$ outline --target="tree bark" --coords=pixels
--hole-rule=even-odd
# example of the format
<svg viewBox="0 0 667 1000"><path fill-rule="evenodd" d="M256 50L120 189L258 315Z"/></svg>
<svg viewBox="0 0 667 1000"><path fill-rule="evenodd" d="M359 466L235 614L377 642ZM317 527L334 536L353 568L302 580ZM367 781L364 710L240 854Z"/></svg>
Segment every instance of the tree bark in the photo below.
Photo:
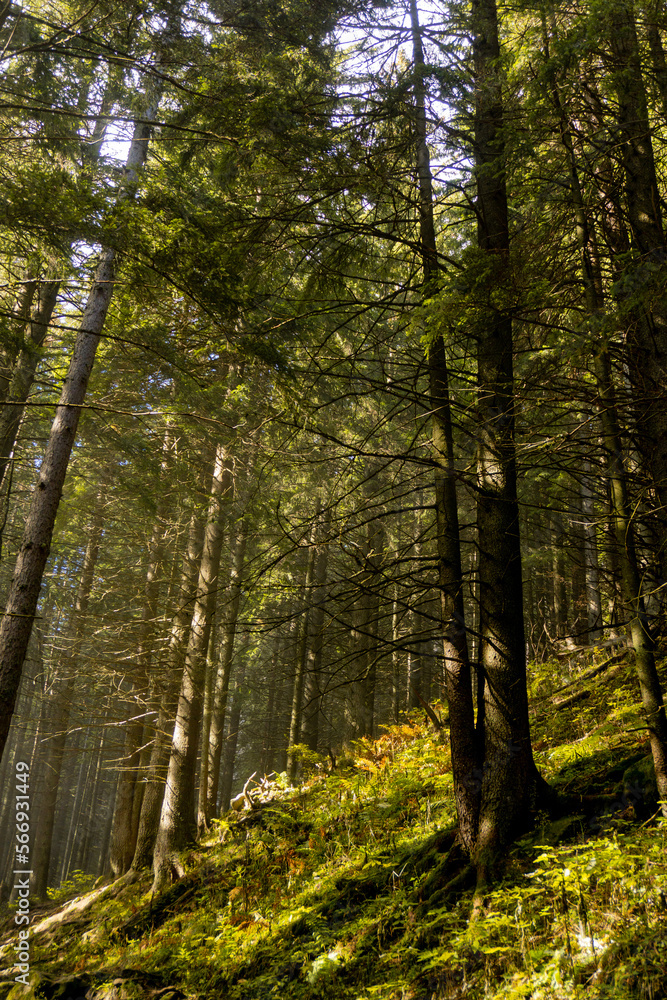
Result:
<svg viewBox="0 0 667 1000"><path fill-rule="evenodd" d="M190 520L187 543L183 557L177 596L177 604L164 661L154 673L160 682L158 688L158 716L155 735L144 785L144 792L139 822L136 847L131 869L137 871L152 864L154 847L157 836L171 749L171 742L183 668L183 663L196 593L203 542L203 525L197 516L193 515Z"/></svg>
<svg viewBox="0 0 667 1000"><path fill-rule="evenodd" d="M208 770L200 785L202 795L206 794L206 814L199 820L208 823L211 817L217 814L217 801L224 728L229 685L235 647L236 633L240 603L247 535L247 521L243 519L235 541L233 560L228 592L228 600L225 614L218 666L215 678L211 724L208 753Z"/></svg>
<svg viewBox="0 0 667 1000"><path fill-rule="evenodd" d="M527 697L521 563L514 432L513 330L509 312L480 303L481 316L477 332L478 406L478 433L477 522L479 553L480 617L480 663L485 679L484 720L484 754L478 835L475 847L479 883L483 885L496 856L513 837L529 813L537 778L531 747ZM486 280L501 289L509 280L509 239L503 130L504 118L501 87L497 10L495 0L473 0L472 16L475 81L474 153L477 190L478 246L492 275ZM485 303L492 298L486 287Z"/></svg>
<svg viewBox="0 0 667 1000"><path fill-rule="evenodd" d="M660 507L661 520L667 524L667 297L664 292L662 277L667 261L667 253L649 119L632 0L614 0L606 6L608 34L615 63L612 76L618 102L618 125L623 144L623 161L628 215L635 258L633 285L642 282L649 307L630 305L627 350L627 360L637 414L640 447L644 461L652 477ZM621 290L621 303L628 296Z"/></svg>
<svg viewBox="0 0 667 1000"><path fill-rule="evenodd" d="M216 452L211 487L209 508L194 608L174 728L168 773L153 861L156 890L166 883L172 868L181 869L176 855L196 834L195 799L197 754L202 713L205 660L217 593L222 541L222 528L225 511L224 501L233 495L233 479L231 463L223 446L219 445Z"/></svg>
<svg viewBox="0 0 667 1000"><path fill-rule="evenodd" d="M4 486L4 482L15 447L29 392L32 386L41 350L49 327L59 291L59 282L54 279L41 282L37 309L29 324L29 336L15 363L11 380L0 416L0 490Z"/></svg>
<svg viewBox="0 0 667 1000"><path fill-rule="evenodd" d="M225 747L225 754L221 785L221 798L220 813L229 811L232 790L241 716L244 699L244 688L246 669L245 655L247 648L247 641L242 646L239 666L235 676L233 694Z"/></svg>
<svg viewBox="0 0 667 1000"><path fill-rule="evenodd" d="M321 708L321 698L320 677L324 645L326 590L329 545L328 537L331 520L331 508L327 507L318 530L319 538L317 545L313 581L310 639L307 652L306 669L305 701L303 713L302 740L313 753L318 750L319 730L319 719Z"/></svg>
<svg viewBox="0 0 667 1000"><path fill-rule="evenodd" d="M143 785L138 779L142 748L147 727L145 723L152 655L151 637L157 616L160 587L160 570L163 560L167 529L164 523L166 505L164 487L173 443L171 427L166 428L163 446L163 456L158 487L160 498L149 546L147 571L140 619L142 623L138 644L136 664L132 672L130 704L131 716L125 723L125 740L115 804L110 845L110 863L113 874L117 877L130 869L135 853Z"/></svg>
<svg viewBox="0 0 667 1000"><path fill-rule="evenodd" d="M94 580L94 575L103 528L103 516L102 507L105 491L101 491L90 532L82 568L71 627L72 645L59 667L60 681L58 692L55 697L56 703L49 727L53 734L47 745L47 753L42 768L42 779L36 798L39 804L39 810L36 816L35 838L32 850L32 869L31 890L37 898L43 899L46 895L59 785L73 695L77 681L76 671L80 647L84 636L83 627Z"/></svg>
<svg viewBox="0 0 667 1000"><path fill-rule="evenodd" d="M53 530L69 461L97 349L114 289L116 251L108 248L103 250L86 306L65 381L57 407L39 477L25 525L0 629L0 756L4 749L39 598L43 574L50 549ZM145 114L145 121L136 125L126 163L126 187L123 193L124 200L134 195L138 182L138 170L145 164L151 122L156 117L158 98Z"/></svg>
<svg viewBox="0 0 667 1000"><path fill-rule="evenodd" d="M475 730L472 684L464 613L462 568L448 368L442 336L438 336L428 351L429 392L432 415L432 438L435 463L435 503L436 507L439 585L443 634L444 674L450 721L450 742L460 839L467 850L472 851L476 839L481 748ZM425 297L433 293L437 286L438 261L433 211L432 181L426 127L424 57L416 0L411 0L411 16L414 72L415 120L415 143L419 196L420 241Z"/></svg>
<svg viewBox="0 0 667 1000"><path fill-rule="evenodd" d="M657 16L662 4L658 2L653 13L649 14L649 19L647 23L647 36L653 74L661 104L662 115L667 119L667 63L660 33L658 26L651 18Z"/></svg>
<svg viewBox="0 0 667 1000"><path fill-rule="evenodd" d="M7 327L1 326L0 330L4 334L0 348L0 403L4 402L11 383L15 361L18 355L26 327L29 321L33 300L38 284L38 279L33 268L29 267L14 306L9 317L10 321Z"/></svg>
<svg viewBox="0 0 667 1000"><path fill-rule="evenodd" d="M664 801L663 812L667 816L667 718L655 662L655 646L644 607L627 487L627 478L607 339L603 338L594 345L594 368L598 394L598 409L609 478L612 522L616 539L616 550L621 571L621 590L631 636L635 652L636 666L643 706L646 718L660 799ZM587 217L570 127L562 108L557 85L555 80L552 87L554 104L559 113L562 139L569 160L571 196L581 256L584 293L587 310L592 317L601 316L605 307L602 282L598 269L594 235Z"/></svg>
<svg viewBox="0 0 667 1000"><path fill-rule="evenodd" d="M290 782L296 779L300 759L291 749L299 742L300 734L306 659L309 637L309 624L312 600L312 588L316 554L315 539L315 529L316 519L319 515L319 505L308 538L308 551L305 577L303 586L302 607L298 622L298 638L288 741L287 772Z"/></svg>

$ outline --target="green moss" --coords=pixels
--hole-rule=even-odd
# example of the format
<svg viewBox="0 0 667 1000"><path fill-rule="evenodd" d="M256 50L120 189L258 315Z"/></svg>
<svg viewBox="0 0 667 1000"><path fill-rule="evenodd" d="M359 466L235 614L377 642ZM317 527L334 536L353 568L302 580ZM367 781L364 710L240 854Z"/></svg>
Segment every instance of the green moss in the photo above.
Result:
<svg viewBox="0 0 667 1000"><path fill-rule="evenodd" d="M541 816L534 831L511 849L502 883L492 889L477 920L470 921L471 892L462 880L456 895L442 896L442 886L458 868L448 853L455 819L448 751L418 718L390 728L377 741L356 744L344 771L307 781L296 796L291 790L251 815L225 818L223 841L211 836L186 858L188 875L156 899L151 898L149 875L133 885L106 889L84 910L42 932L35 928L32 970L42 983L69 982L86 975L101 998L104 984L122 981L122 996L130 998L173 987L175 996L261 1000L274 997L302 1000L421 1000L462 996L469 998L639 998L667 993L667 866L663 844L667 829L662 820L641 827L626 809L607 808L592 818L582 813L553 822ZM543 720L535 723L536 758L548 779L567 792L603 792L621 799L634 784L647 788L651 777L640 730L628 733L628 720L638 721L635 684L629 669L609 680L596 677L586 703L559 713L555 740Z"/></svg>

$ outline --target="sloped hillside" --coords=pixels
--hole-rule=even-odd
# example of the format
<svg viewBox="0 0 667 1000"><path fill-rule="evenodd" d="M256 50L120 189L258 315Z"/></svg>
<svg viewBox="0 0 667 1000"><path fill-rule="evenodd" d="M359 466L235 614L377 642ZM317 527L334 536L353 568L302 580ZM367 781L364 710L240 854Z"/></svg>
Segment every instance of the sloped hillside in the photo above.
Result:
<svg viewBox="0 0 667 1000"><path fill-rule="evenodd" d="M187 875L159 897L150 896L151 877L100 887L33 919L29 987L15 982L16 929L10 916L3 926L1 999L115 1000L200 998L326 1000L438 1000L446 998L654 998L667 996L667 823L658 817L632 669L626 657L610 664L579 663L568 687L551 664L532 672L535 758L549 780L573 796L600 794L593 806L551 822L546 816L511 850L503 882L486 899L483 911L470 920L472 889L444 899L438 893L442 859L452 840L454 817L447 743L420 717L390 728L374 742L362 741L328 774L311 762L312 776L294 789L278 778L257 795L253 808L225 817L185 859Z"/></svg>

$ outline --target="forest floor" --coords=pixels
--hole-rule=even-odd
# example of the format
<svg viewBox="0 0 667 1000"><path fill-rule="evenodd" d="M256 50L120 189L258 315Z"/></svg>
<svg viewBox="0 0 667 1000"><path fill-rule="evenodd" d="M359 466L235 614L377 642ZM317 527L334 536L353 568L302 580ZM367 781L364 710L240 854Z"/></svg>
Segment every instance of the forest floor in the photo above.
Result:
<svg viewBox="0 0 667 1000"><path fill-rule="evenodd" d="M250 811L226 816L184 859L187 874L159 897L150 896L150 874L132 884L103 886L86 895L71 884L56 892L49 912L34 915L30 943L30 987L14 983L17 928L7 914L0 929L0 1000L34 997L44 1000L181 1000L185 998L332 1000L440 1000L451 998L667 998L667 823L658 813L633 669L628 655L596 674L591 658L578 658L565 678L562 663L531 668L534 755L543 775L563 792L608 795L593 819L582 814L551 821L545 816L511 849L502 881L486 899L482 914L470 920L472 890L442 907L430 907L421 890L450 840L455 818L448 748L419 715L388 729L375 741L359 741L332 773L313 776L294 789L279 777L266 801Z"/></svg>

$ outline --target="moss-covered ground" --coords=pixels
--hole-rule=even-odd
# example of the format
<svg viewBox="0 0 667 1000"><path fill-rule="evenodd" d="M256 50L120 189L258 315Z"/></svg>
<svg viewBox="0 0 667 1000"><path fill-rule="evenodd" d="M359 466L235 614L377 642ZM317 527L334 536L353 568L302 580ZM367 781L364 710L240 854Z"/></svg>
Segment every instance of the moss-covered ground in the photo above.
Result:
<svg viewBox="0 0 667 1000"><path fill-rule="evenodd" d="M667 824L656 813L641 759L648 751L631 662L627 659L583 682L587 696L559 708L555 703L579 688L550 693L591 666L591 660L577 662L569 679L555 663L532 669L531 685L535 706L533 731L536 761L548 781L570 794L606 794L599 808L551 821L545 816L511 849L503 877L471 921L472 889L442 906L430 905L423 888L451 842L455 820L447 743L419 716L387 729L376 741L359 741L332 773L316 773L297 788L274 782L272 799L251 811L226 817L184 858L187 875L160 897L150 896L150 874L131 884L105 886L35 917L32 932L29 989L12 981L16 930L10 915L3 926L0 997L125 1000L141 997L247 1000L373 1000L438 1000L446 998L667 998ZM628 784L628 768L638 762L637 780Z"/></svg>

